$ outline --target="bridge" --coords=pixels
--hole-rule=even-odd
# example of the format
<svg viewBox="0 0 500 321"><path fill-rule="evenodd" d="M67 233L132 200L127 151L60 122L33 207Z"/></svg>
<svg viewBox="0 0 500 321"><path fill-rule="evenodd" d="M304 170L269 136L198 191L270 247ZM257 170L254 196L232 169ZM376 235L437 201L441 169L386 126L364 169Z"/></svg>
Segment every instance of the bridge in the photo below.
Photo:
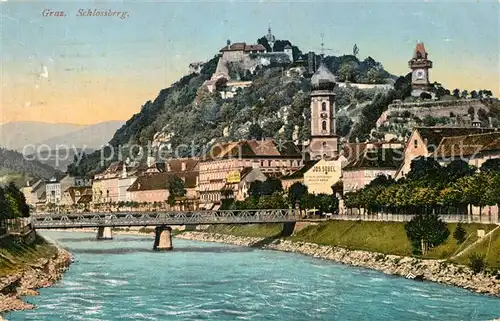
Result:
<svg viewBox="0 0 500 321"><path fill-rule="evenodd" d="M66 214L54 213L42 213L31 216L31 223L35 229L65 229L98 228L97 239L112 239L112 227L155 226L155 241L153 249L158 250L172 250L171 226L180 225L202 225L225 224L253 224L276 223L284 223L282 235L291 235L296 222L299 218L298 210L288 209L275 209L271 210L248 210L230 211L226 210L216 211L194 211L172 212L93 212Z"/></svg>

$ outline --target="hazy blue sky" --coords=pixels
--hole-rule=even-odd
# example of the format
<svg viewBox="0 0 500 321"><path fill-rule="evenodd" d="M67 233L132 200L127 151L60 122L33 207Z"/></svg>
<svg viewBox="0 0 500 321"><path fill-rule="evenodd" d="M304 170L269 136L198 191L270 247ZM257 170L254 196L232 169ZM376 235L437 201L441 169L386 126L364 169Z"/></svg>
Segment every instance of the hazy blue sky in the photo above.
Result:
<svg viewBox="0 0 500 321"><path fill-rule="evenodd" d="M40 120L54 122L90 123L114 119L126 119L139 110L142 103L155 98L158 92L187 72L189 62L210 59L228 40L252 43L265 34L270 23L277 39L288 39L305 52L312 50L319 52L322 32L325 38L325 47L334 49L325 53L338 55L350 53L354 44L359 46L361 59L369 55L382 63L393 74L405 74L409 71L407 64L417 40L423 40L435 67L430 71L431 81L437 80L451 89L455 87L473 89L491 88L497 95L500 91L499 72L499 2L474 2L462 3L440 2L391 3L383 2L279 2L179 2L145 3L40 2L18 3L11 0L0 0L1 15L2 105L2 122L21 120ZM114 17L77 17L78 9L95 9L129 12L129 17L125 19ZM66 17L43 17L42 12L46 9L65 12Z"/></svg>

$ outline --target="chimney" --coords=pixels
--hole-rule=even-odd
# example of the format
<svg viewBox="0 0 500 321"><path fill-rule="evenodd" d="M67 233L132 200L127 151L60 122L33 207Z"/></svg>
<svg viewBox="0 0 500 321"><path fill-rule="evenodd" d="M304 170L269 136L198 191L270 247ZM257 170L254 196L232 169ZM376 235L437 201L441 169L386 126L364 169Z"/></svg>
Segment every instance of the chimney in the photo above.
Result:
<svg viewBox="0 0 500 321"><path fill-rule="evenodd" d="M30 182L28 181L26 181L26 186L29 187L30 186Z"/></svg>
<svg viewBox="0 0 500 321"><path fill-rule="evenodd" d="M186 171L186 163L183 161L181 164L181 171Z"/></svg>

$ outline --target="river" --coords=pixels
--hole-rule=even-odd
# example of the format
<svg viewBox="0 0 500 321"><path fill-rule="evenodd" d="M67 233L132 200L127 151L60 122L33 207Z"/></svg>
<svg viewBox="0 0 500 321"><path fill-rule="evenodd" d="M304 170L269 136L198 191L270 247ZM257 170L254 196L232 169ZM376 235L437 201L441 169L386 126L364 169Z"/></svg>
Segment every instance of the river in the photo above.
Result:
<svg viewBox="0 0 500 321"><path fill-rule="evenodd" d="M39 306L36 310L7 313L6 319L10 321L21 320L53 321L66 320L268 320L276 321L287 320L384 320L490 320L500 317L500 299L472 293L463 289L427 282L419 282L386 275L376 271L340 265L326 261L295 254L260 250L213 243L206 243L174 239L174 252L152 252L153 237L118 235L111 241L96 241L94 234L67 232L44 232L43 234L69 249L75 255L75 262L60 281L50 288L40 289L40 296L28 297L28 301Z"/></svg>

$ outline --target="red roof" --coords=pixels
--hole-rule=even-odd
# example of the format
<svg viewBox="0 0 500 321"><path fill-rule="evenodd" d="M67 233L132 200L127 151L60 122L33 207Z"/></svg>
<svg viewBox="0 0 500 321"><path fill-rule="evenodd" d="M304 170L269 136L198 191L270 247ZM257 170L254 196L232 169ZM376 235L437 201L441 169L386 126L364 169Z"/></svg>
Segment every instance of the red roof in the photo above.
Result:
<svg viewBox="0 0 500 321"><path fill-rule="evenodd" d="M427 53L425 49L424 45L422 42L418 42L420 43L417 43L414 54L414 58L418 58L425 59L427 58ZM420 53L420 57L418 57L418 53Z"/></svg>
<svg viewBox="0 0 500 321"><path fill-rule="evenodd" d="M220 50L220 52L233 51L243 51L247 52L256 51L266 51L265 47L261 44L249 45L243 42L239 43L234 43L224 47Z"/></svg>

